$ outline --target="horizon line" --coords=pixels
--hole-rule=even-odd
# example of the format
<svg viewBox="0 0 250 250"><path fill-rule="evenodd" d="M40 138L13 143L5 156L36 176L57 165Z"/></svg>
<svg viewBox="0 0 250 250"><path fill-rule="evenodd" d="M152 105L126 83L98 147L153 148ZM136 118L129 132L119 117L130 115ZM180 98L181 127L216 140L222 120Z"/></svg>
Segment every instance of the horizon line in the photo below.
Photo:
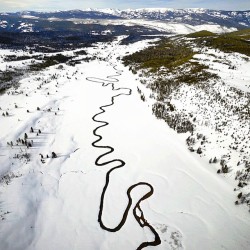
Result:
<svg viewBox="0 0 250 250"><path fill-rule="evenodd" d="M128 8L124 9L116 8L93 8L75 9L71 9L45 10L35 10L29 9L25 10L7 11L0 11L0 13L12 13L31 12L52 12L50 13L56 12L75 11L99 11L101 12L105 10L123 11L143 10L170 10L168 11L175 10L203 10L220 11L239 12L250 11L250 9L242 10L231 10L217 9L213 9L200 7L195 7L179 8L175 8L157 7L147 7L143 8Z"/></svg>

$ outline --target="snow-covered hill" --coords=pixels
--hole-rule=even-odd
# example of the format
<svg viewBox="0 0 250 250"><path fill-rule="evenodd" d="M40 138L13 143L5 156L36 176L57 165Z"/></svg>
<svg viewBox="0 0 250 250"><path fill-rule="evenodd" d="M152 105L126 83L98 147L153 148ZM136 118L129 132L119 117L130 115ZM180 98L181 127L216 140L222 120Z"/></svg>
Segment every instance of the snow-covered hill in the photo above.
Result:
<svg viewBox="0 0 250 250"><path fill-rule="evenodd" d="M179 22L194 25L204 24L206 23L223 25L232 27L233 26L240 27L244 26L248 27L250 24L250 16L249 11L226 11L212 10L200 8L181 9L155 8L146 8L144 9L138 9L132 10L134 9L124 10L99 10L102 12L107 13L125 18L134 19L146 19L167 21L174 22Z"/></svg>
<svg viewBox="0 0 250 250"><path fill-rule="evenodd" d="M0 13L0 31L18 31L18 29L28 31L40 31L44 26L44 20L51 21L51 29L54 26L53 21L72 20L107 20L136 20L157 21L166 24L181 24L194 26L205 25L216 25L221 27L234 28L245 28L250 27L250 11L225 11L202 9L166 9L137 9L133 10L99 9L75 10L50 12L41 12L29 11L13 13ZM28 30L22 28L21 23L29 26Z"/></svg>
<svg viewBox="0 0 250 250"><path fill-rule="evenodd" d="M97 44L93 47L87 48L85 54L77 50L62 53L68 56L78 55L76 59L82 63L73 66L62 64L49 67L40 72L35 72L24 75L19 88L13 88L1 96L0 101L1 114L0 121L0 235L1 249L7 250L22 249L38 250L43 249L98 249L102 250L119 249L123 250L136 249L143 243L158 243L151 249L186 249L195 250L201 247L205 250L218 249L239 250L247 250L249 246L250 218L247 205L235 206L234 180L217 174L216 168L198 155L190 153L186 145L185 136L178 134L152 115L150 100L142 103L138 90L138 86L146 94L150 95L149 89L143 88L137 76L122 64L119 57L138 51L149 45L146 41L127 45L120 45L121 36L118 41ZM20 57L31 55L28 51L1 50L0 70L19 68L25 72L34 61ZM239 72L243 78L244 68L249 62L239 59ZM19 56L21 60L12 62L3 60L9 55ZM229 79L232 71L226 71L221 62L222 75L229 74ZM212 63L211 54L206 54L205 62ZM115 168L124 161L124 167ZM190 101L187 96L182 105ZM161 242L155 240L158 234ZM56 158L52 157L52 152L56 154ZM217 145L213 144L214 153ZM32 57L40 54L32 53ZM89 56L93 59L85 61ZM100 206L102 199L104 203Z"/></svg>

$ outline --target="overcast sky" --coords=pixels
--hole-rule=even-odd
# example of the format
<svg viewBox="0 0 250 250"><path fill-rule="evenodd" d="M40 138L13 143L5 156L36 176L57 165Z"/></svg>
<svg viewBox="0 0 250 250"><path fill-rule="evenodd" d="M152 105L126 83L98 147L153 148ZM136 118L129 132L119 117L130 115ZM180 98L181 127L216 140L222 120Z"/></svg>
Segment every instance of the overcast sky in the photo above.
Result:
<svg viewBox="0 0 250 250"><path fill-rule="evenodd" d="M123 0L69 0L0 0L0 12L9 11L34 10L46 11L61 10L83 9L90 8L115 8L119 9L138 8L156 8L160 7L169 8L204 8L226 10L250 10L250 0Z"/></svg>

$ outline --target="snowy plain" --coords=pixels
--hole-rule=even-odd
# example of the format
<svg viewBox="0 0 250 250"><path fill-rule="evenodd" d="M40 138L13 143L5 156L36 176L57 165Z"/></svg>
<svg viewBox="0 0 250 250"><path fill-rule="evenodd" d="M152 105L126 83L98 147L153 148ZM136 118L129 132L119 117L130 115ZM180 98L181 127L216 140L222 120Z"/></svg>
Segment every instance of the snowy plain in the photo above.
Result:
<svg viewBox="0 0 250 250"><path fill-rule="evenodd" d="M72 21L77 24L78 23L85 23L90 24L90 23L106 25L120 25L131 26L138 25L153 29L160 31L168 32L173 35L174 34L186 34L199 31L206 30L210 31L211 32L219 33L232 32L238 30L235 28L231 27L231 28L215 24L211 24L191 25L183 23L179 23L166 21L167 22L154 20L136 19L126 19L108 20L99 19L101 20L89 19L71 19L73 18L67 20Z"/></svg>
<svg viewBox="0 0 250 250"><path fill-rule="evenodd" d="M19 88L1 96L0 101L1 112L9 112L9 117L0 117L0 176L9 176L10 182L0 182L0 214L2 219L0 223L0 249L66 249L137 249L142 242L153 240L153 235L147 227L141 228L135 220L131 208L124 226L117 232L108 232L101 229L97 220L101 193L105 182L106 172L115 165L95 166L95 159L106 151L91 146L96 139L92 131L99 125L91 118L100 111L99 106L111 104L111 97L120 93L128 94L128 89L112 90L111 85L104 87L101 82L107 82L107 76L116 75L117 70L122 71L120 76L115 76L119 81L114 84L116 88L128 88L132 90L132 95L121 95L115 99L114 105L106 108L106 112L100 115L99 119L109 122L108 126L98 129L103 138L99 145L110 145L115 149L112 154L105 156L105 160L121 159L127 163L123 168L116 170L112 173L104 201L103 222L110 228L115 227L120 221L128 202L126 193L128 188L138 182L149 182L154 188L154 194L142 203L141 207L145 217L155 229L161 238L161 244L148 249L209 249L248 250L250 243L250 217L246 206L234 206L235 197L231 181L216 173L206 160L195 154L191 154L187 148L184 135L179 135L162 121L156 119L152 113L150 104L141 101L137 89L141 82L124 66L118 58L128 53L132 53L147 46L146 41L126 46L119 45L119 40L109 44L99 44L86 50L89 55L95 56L95 60L78 64L73 67L64 64L62 68L57 65L36 74L31 74L24 78ZM28 136L28 140L33 140L33 147L27 149L22 146L8 146L7 142L23 138L25 132ZM145 187L139 187L132 191L133 206L149 190ZM30 161L14 157L26 152L30 154ZM102 79L95 83L87 80L95 77ZM1 69L6 68L6 62L1 60ZM56 152L57 158L51 159L51 152ZM34 133L29 132L32 126ZM45 155L43 160L39 154ZM2 55L8 52L2 51Z"/></svg>

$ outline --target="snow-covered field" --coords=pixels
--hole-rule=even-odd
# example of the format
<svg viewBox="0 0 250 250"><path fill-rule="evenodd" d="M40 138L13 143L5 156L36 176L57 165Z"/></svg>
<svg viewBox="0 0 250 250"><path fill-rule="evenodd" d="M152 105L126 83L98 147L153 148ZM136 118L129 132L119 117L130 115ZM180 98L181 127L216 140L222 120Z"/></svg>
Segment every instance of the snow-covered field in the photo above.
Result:
<svg viewBox="0 0 250 250"><path fill-rule="evenodd" d="M147 100L153 107L154 113L158 108L158 116L165 120L173 128L179 132L186 131L190 131L191 135L186 133L187 144L191 152L196 152L207 160L218 174L222 174L233 182L236 199L235 204L246 203L250 208L250 160L249 156L250 152L250 112L249 108L250 98L250 72L247 70L250 66L250 59L245 55L237 53L225 53L217 49L197 46L197 44L190 42L190 39L182 38L183 44L188 43L195 53L190 62L191 62L206 68L201 74L206 74L207 71L210 75L205 79L190 83L185 77L180 81L176 87L169 86L169 94L162 95L161 91L155 90L156 82L157 77L168 81L175 82L178 76L190 76L191 68L189 63L183 65L175 71L170 71L162 66L158 73L153 74L145 70L141 70L138 74L142 84L138 90L142 98ZM169 109L169 102L172 106L172 110ZM153 89L153 93L147 88ZM161 111L163 106L165 111Z"/></svg>
<svg viewBox="0 0 250 250"><path fill-rule="evenodd" d="M122 25L131 26L138 25L143 26L161 31L168 32L172 34L186 34L204 30L207 30L211 32L219 33L232 32L238 30L235 28L230 28L223 26L215 24L213 24L191 25L183 23L178 23L166 21L151 20L139 19L129 19L105 20L83 19L69 19L67 20L72 21L75 23L83 23L88 24L92 23L106 25Z"/></svg>
<svg viewBox="0 0 250 250"><path fill-rule="evenodd" d="M161 240L161 244L149 249L231 249L249 249L250 241L250 218L247 206L234 206L235 196L232 180L217 174L206 159L200 157L196 154L191 154L186 145L186 135L179 135L162 121L158 120L152 115L150 103L141 101L137 89L141 82L117 58L127 53L131 53L146 46L146 41L123 47L116 42L109 44L100 44L87 50L89 56L96 56L95 60L71 66L63 65L63 67L54 66L36 74L27 75L17 90L11 90L0 97L1 112L10 114L0 117L0 243L0 249L66 249L136 249L144 242L154 242L154 236L149 226L140 226L133 215L133 210L136 206L135 214L145 220L155 229ZM138 183L147 183L153 186L153 195L140 202L141 212L136 205L150 190L148 185L139 185L131 191L132 204L123 226L117 232L111 232L101 229L98 219L100 200L108 171L115 167L120 158L126 165L111 172L103 203L102 222L106 228L116 228L120 221L128 204L127 189ZM108 151L107 148L95 148L91 144L99 138L92 133L100 124L91 118L101 111L99 107L112 104L112 95L115 104L102 109L106 111L94 119L109 122L108 126L96 130L103 138L97 145L114 147L114 152L101 158L100 162L113 161L103 166L98 166L94 164L98 157ZM18 139L24 140L25 132L32 147L27 148ZM103 83L113 83L115 90L110 85L102 87ZM6 68L6 62L1 61L1 69ZM52 158L52 152L56 152L57 158Z"/></svg>

